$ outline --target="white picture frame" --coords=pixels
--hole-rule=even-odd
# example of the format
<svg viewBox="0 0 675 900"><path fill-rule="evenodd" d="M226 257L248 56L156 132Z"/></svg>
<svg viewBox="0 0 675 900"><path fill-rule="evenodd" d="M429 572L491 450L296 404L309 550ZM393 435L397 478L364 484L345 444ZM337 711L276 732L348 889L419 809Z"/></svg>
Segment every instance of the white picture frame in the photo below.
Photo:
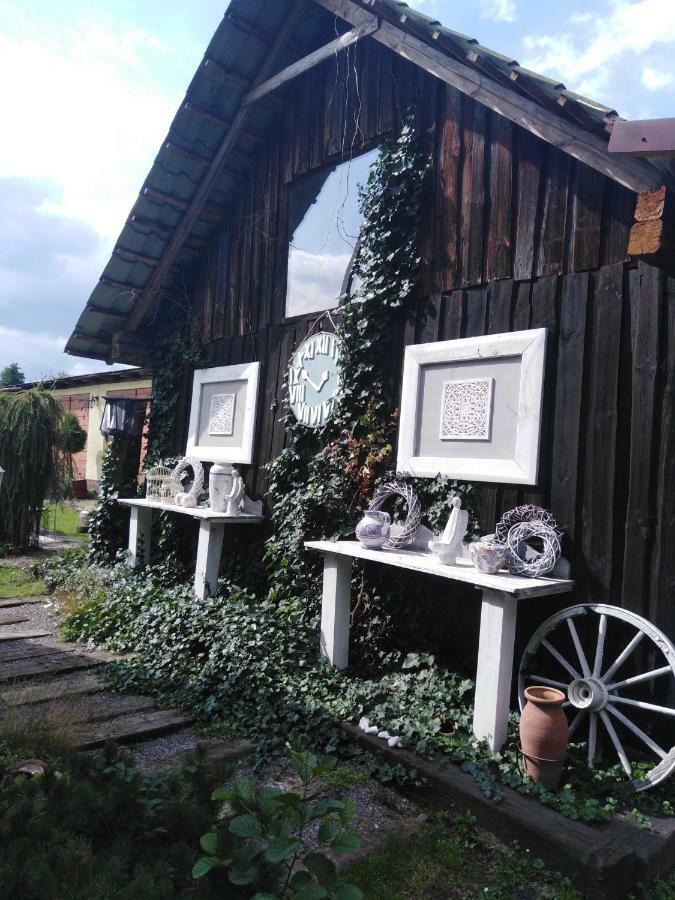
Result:
<svg viewBox="0 0 675 900"><path fill-rule="evenodd" d="M193 377L192 391L186 455L194 457L204 462L211 462L223 464L250 464L253 460L254 443L258 393L261 365L258 361L239 365L222 366L195 370ZM204 413L202 399L204 387L226 385L233 382L246 382L243 404L238 401L234 409L234 415L243 415L240 438L226 446L215 446L207 444L199 439L203 424L200 419ZM212 436L219 436L222 432L211 432ZM208 422L205 430L209 431ZM222 393L227 394L227 388Z"/></svg>
<svg viewBox="0 0 675 900"><path fill-rule="evenodd" d="M407 346L405 351L398 439L397 472L406 475L432 478L440 474L454 479L527 485L536 485L538 476L547 333L545 328ZM489 366L500 358L517 357L520 362L520 371L514 445L512 454L505 455L495 446L495 455L483 458L452 454L453 441L444 441L443 455L417 455L416 448L422 399L421 394L424 368L439 364L471 364L475 367L485 366L485 378L494 376Z"/></svg>

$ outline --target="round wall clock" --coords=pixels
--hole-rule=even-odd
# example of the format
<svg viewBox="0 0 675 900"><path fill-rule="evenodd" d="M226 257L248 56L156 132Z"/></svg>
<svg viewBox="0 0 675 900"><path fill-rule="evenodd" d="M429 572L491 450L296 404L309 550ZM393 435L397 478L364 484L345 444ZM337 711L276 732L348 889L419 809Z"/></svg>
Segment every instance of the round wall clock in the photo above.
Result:
<svg viewBox="0 0 675 900"><path fill-rule="evenodd" d="M333 333L319 332L305 339L295 351L289 365L288 378L289 404L298 421L309 428L321 428L329 420L340 392L340 375L338 363L340 352L340 342Z"/></svg>

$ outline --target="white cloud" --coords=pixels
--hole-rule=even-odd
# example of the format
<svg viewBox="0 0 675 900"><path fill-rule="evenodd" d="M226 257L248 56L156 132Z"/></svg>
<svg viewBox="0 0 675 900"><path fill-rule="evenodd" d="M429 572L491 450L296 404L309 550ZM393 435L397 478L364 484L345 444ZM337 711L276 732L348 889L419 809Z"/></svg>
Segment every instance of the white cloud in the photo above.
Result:
<svg viewBox="0 0 675 900"><path fill-rule="evenodd" d="M516 0L481 0L481 18L497 21L510 23L515 21L516 17Z"/></svg>
<svg viewBox="0 0 675 900"><path fill-rule="evenodd" d="M0 34L0 82L12 88L3 92L3 121L9 124L0 143L0 175L50 180L61 186L61 198L44 206L51 211L87 222L111 243L116 237L172 118L176 100L158 88L144 57L162 53L161 41L145 31L85 20L70 29L53 34L40 31L36 23L13 17L14 32Z"/></svg>
<svg viewBox="0 0 675 900"><path fill-rule="evenodd" d="M587 12L569 17L568 28L554 35L526 35L523 40L528 56L523 63L527 67L565 80L573 89L593 97L606 91L615 74L617 65L637 56L675 42L675 4L670 0L610 0L608 9L592 14Z"/></svg>
<svg viewBox="0 0 675 900"><path fill-rule="evenodd" d="M84 375L102 372L112 372L134 367L123 365L108 365L104 362L100 360L80 360L67 368L66 372L70 376Z"/></svg>
<svg viewBox="0 0 675 900"><path fill-rule="evenodd" d="M653 66L646 66L642 69L641 76L641 81L646 88L652 91L663 89L672 85L675 81L675 77L673 73L655 69Z"/></svg>
<svg viewBox="0 0 675 900"><path fill-rule="evenodd" d="M33 381L48 377L64 369L64 364L68 362L63 355L63 347L65 343L65 337L61 336L56 337L45 333L33 333L0 326L0 368L14 361L18 362L19 366L25 374L27 379Z"/></svg>
<svg viewBox="0 0 675 900"><path fill-rule="evenodd" d="M75 358L64 355L63 348L66 341L66 336L56 336L43 332L32 332L0 326L0 369L12 362L17 362L24 373L27 381L48 380L59 374L74 375L89 374L97 372L114 371L129 367L120 365L108 366L104 361Z"/></svg>
<svg viewBox="0 0 675 900"><path fill-rule="evenodd" d="M312 253L294 248L290 251L288 280L287 315L291 316L309 312L328 309L336 306L344 276L352 254L328 253Z"/></svg>

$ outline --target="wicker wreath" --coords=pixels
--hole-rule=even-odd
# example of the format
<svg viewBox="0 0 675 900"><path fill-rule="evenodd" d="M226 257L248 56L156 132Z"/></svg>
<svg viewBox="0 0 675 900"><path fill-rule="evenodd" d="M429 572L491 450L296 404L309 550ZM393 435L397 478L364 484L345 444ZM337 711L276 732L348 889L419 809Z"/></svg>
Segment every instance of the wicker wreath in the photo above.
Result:
<svg viewBox="0 0 675 900"><path fill-rule="evenodd" d="M181 492L186 495L181 505L188 507L192 507L196 506L198 497L202 491L204 480L204 472L202 464L198 459L189 457L183 457L172 472L172 479L182 485L181 478L182 474L189 468L193 469L194 479L189 491ZM175 496L172 502L176 502Z"/></svg>
<svg viewBox="0 0 675 900"><path fill-rule="evenodd" d="M522 505L505 512L500 520L497 524L495 531L495 538L500 543L506 543L509 531L513 526L523 522L540 521L554 530L559 537L562 537L563 531L552 514L543 508L535 505Z"/></svg>
<svg viewBox="0 0 675 900"><path fill-rule="evenodd" d="M382 546L386 549L402 549L414 541L421 519L421 505L418 497L411 486L403 482L393 481L380 486L376 489L369 510L379 510L386 501L393 496L401 496L407 503L407 517L401 534L394 538L388 538Z"/></svg>
<svg viewBox="0 0 675 900"><path fill-rule="evenodd" d="M561 555L560 538L555 528L540 520L535 519L531 521L522 521L514 525L509 529L506 540L507 552L507 564L510 571L514 574L530 577L538 577L551 572ZM531 538L536 538L542 542L542 552L534 551L527 543ZM526 555L528 549L536 554L528 559Z"/></svg>

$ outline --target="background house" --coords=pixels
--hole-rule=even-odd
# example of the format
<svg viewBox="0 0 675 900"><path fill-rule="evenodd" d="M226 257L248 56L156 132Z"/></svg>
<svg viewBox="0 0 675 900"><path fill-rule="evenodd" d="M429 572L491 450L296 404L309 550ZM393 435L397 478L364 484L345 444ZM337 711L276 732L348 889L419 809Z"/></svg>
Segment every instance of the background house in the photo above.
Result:
<svg viewBox="0 0 675 900"><path fill-rule="evenodd" d="M97 490L100 484L102 460L105 448L105 439L100 430L101 420L107 397L125 397L152 398L152 378L148 372L138 368L110 372L62 377L42 384L54 392L65 412L74 414L87 434L87 442L84 450L74 455L74 474L76 495L81 498L90 490ZM28 383L16 388L4 389L11 391L21 391L34 387L39 383ZM145 454L145 443L144 439L141 460Z"/></svg>
<svg viewBox="0 0 675 900"><path fill-rule="evenodd" d="M196 321L209 365L263 361L255 463L245 474L251 494L266 492L265 465L285 444L278 412L287 360L320 311L333 304L315 270L303 283L302 270L318 252L297 243L332 176L348 181L358 159L400 129L413 102L423 143L434 161L425 189L419 319L395 336L391 364L400 371L404 344L544 326L549 330L542 467L537 488L491 485L481 490L481 523L490 532L502 511L524 501L548 506L566 529L580 598L607 599L648 616L674 638L675 432L672 421L675 382L675 280L667 273L672 260L657 247L648 258L628 257L638 198L649 190L673 187L672 159L633 159L608 153L607 143L616 112L584 98L393 0L313 0L233 0L191 83L105 269L66 347L71 354L139 364L149 361L157 321L177 302L186 303ZM325 240L321 248L324 275L333 266L333 300L348 281L349 250ZM191 373L184 372L175 426L178 443L185 440Z"/></svg>

